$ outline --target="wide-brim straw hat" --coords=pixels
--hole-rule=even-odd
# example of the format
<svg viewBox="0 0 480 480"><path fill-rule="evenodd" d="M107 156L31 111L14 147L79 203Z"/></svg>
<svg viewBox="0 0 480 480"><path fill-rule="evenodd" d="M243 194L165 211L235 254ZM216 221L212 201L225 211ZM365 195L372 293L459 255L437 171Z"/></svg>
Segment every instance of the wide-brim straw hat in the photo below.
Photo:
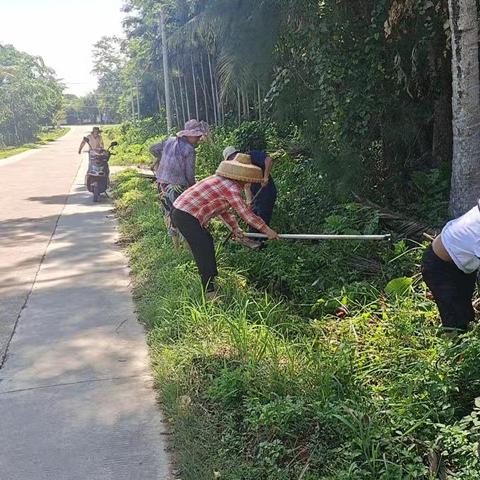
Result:
<svg viewBox="0 0 480 480"><path fill-rule="evenodd" d="M206 128L204 124L197 120L190 120L186 122L184 130L178 132L176 137L202 137L208 133Z"/></svg>
<svg viewBox="0 0 480 480"><path fill-rule="evenodd" d="M250 155L239 153L232 161L222 161L219 166L216 172L217 175L230 179L250 183L260 183L263 178L262 169L252 164Z"/></svg>
<svg viewBox="0 0 480 480"><path fill-rule="evenodd" d="M231 146L227 146L223 151L223 159L226 160L231 156L240 152L236 147Z"/></svg>

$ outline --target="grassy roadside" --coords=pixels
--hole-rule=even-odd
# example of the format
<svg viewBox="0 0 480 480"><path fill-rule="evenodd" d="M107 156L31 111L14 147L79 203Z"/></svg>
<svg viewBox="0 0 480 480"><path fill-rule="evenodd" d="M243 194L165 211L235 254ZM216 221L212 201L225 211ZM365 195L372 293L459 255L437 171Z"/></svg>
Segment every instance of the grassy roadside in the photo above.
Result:
<svg viewBox="0 0 480 480"><path fill-rule="evenodd" d="M37 140L33 143L25 144L21 146L17 147L8 147L4 149L0 149L0 159L8 158L9 157L29 150L38 148L38 146L45 145L58 139L62 137L67 134L70 129L68 127L64 127L58 129L45 131L41 133L37 136Z"/></svg>
<svg viewBox="0 0 480 480"><path fill-rule="evenodd" d="M279 247L255 257L235 247L219 248L221 301L211 304L203 301L191 256L185 251L174 251L164 232L153 187L130 170L119 174L113 190L123 238L128 247L139 319L146 325L156 383L166 416L173 423L173 440L181 479L278 480L296 479L311 480L390 480L447 478L438 475L450 471L450 478L473 480L480 476L478 449L480 437L479 405L475 399L480 391L480 327L457 339L447 339L436 330L436 312L419 282L398 280L382 291L372 283L353 282L345 265L333 272L337 282L324 291L318 308L306 315L298 303L304 299L294 288L281 297L265 293L267 277L257 282L257 289L247 275L257 276L264 263L270 264L274 255L282 261L274 269L288 268L300 251ZM332 276L330 259L344 251L331 248L318 273ZM414 269L420 252L402 251L400 260ZM340 305L345 309L335 316L329 303ZM290 268L289 276L303 274Z"/></svg>

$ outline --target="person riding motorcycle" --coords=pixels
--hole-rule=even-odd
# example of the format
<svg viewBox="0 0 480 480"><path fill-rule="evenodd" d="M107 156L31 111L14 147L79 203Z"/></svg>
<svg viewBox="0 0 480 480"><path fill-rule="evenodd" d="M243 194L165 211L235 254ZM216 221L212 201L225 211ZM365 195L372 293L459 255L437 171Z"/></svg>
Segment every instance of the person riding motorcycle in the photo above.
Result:
<svg viewBox="0 0 480 480"><path fill-rule="evenodd" d="M95 150L104 149L104 144L103 139L101 135L101 131L99 127L94 127L91 133L85 137L83 139L80 145L78 153L81 154L83 149L86 144L88 144L91 150Z"/></svg>

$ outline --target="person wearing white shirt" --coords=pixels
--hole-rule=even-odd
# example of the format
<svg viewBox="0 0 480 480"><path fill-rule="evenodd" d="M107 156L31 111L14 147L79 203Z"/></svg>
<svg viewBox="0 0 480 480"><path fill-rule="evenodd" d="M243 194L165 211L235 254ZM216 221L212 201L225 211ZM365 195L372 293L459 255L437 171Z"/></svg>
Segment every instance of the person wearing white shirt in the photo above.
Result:
<svg viewBox="0 0 480 480"><path fill-rule="evenodd" d="M440 234L426 251L423 258L422 269L422 275L425 282L432 292L440 313L443 328L459 330L466 330L475 315L472 303L472 298L476 287L477 275L480 264L480 203L460 217L447 223Z"/></svg>
<svg viewBox="0 0 480 480"><path fill-rule="evenodd" d="M78 153L81 154L84 147L88 143L90 150L104 150L104 144L100 128L98 127L94 127L91 133L85 137L83 139L80 145Z"/></svg>

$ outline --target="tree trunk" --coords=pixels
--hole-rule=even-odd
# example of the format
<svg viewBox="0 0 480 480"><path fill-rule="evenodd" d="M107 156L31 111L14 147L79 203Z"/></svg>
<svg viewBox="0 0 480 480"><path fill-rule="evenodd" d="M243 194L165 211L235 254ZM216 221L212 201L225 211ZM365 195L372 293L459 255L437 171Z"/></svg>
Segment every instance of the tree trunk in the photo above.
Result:
<svg viewBox="0 0 480 480"><path fill-rule="evenodd" d="M210 54L208 54L208 60L210 76L210 80L212 96L212 103L214 115L214 121L215 125L218 125L218 113L216 101L216 96L215 85L212 68L212 64L210 56Z"/></svg>
<svg viewBox="0 0 480 480"><path fill-rule="evenodd" d="M167 123L167 129L169 132L172 128L171 100L170 89L170 85L167 44L165 29L165 22L163 8L160 8L160 21L162 44L163 73L164 80L165 100Z"/></svg>
<svg viewBox="0 0 480 480"><path fill-rule="evenodd" d="M185 95L186 101L187 116L189 120L192 118L191 115L190 104L189 100L188 87L185 76L183 76L184 88Z"/></svg>
<svg viewBox="0 0 480 480"><path fill-rule="evenodd" d="M452 34L452 69L453 91L452 109L453 115L453 150L451 191L450 202L450 212L454 217L458 217L474 206L478 200L480 187L480 96L478 50L478 22L476 0L449 0L450 25Z"/></svg>
<svg viewBox="0 0 480 480"><path fill-rule="evenodd" d="M193 59L193 55L191 58L192 74L194 93L195 105L196 119L200 121L199 109L198 96L196 80L196 76Z"/></svg>
<svg viewBox="0 0 480 480"><path fill-rule="evenodd" d="M261 123L262 119L262 104L261 91L260 84L261 83L257 82L258 100L258 112L259 120Z"/></svg>
<svg viewBox="0 0 480 480"><path fill-rule="evenodd" d="M208 92L207 87L206 78L203 60L203 54L202 57L201 63L202 81L202 88L204 96L205 115L207 123L209 123L209 118L208 97Z"/></svg>
<svg viewBox="0 0 480 480"><path fill-rule="evenodd" d="M157 100L158 106L158 110L159 114L161 113L162 109L162 98L160 92L160 90L158 81L157 79L156 90Z"/></svg>
<svg viewBox="0 0 480 480"><path fill-rule="evenodd" d="M184 125L186 122L186 116L184 98L182 83L180 75L178 78L179 92L180 96L181 108L183 123Z"/></svg>
<svg viewBox="0 0 480 480"><path fill-rule="evenodd" d="M222 102L223 102L220 94L218 82L216 64L212 62L213 68L213 73L215 89L216 100L217 110L217 116L219 124L223 124L223 107Z"/></svg>
<svg viewBox="0 0 480 480"><path fill-rule="evenodd" d="M241 108L241 95L240 90L237 86L237 100L238 118L238 124L240 127L241 123L241 119L242 115Z"/></svg>
<svg viewBox="0 0 480 480"><path fill-rule="evenodd" d="M172 78L172 86L174 102L176 115L176 122L175 122L177 127L179 126L180 118L178 104L176 92L175 85Z"/></svg>

